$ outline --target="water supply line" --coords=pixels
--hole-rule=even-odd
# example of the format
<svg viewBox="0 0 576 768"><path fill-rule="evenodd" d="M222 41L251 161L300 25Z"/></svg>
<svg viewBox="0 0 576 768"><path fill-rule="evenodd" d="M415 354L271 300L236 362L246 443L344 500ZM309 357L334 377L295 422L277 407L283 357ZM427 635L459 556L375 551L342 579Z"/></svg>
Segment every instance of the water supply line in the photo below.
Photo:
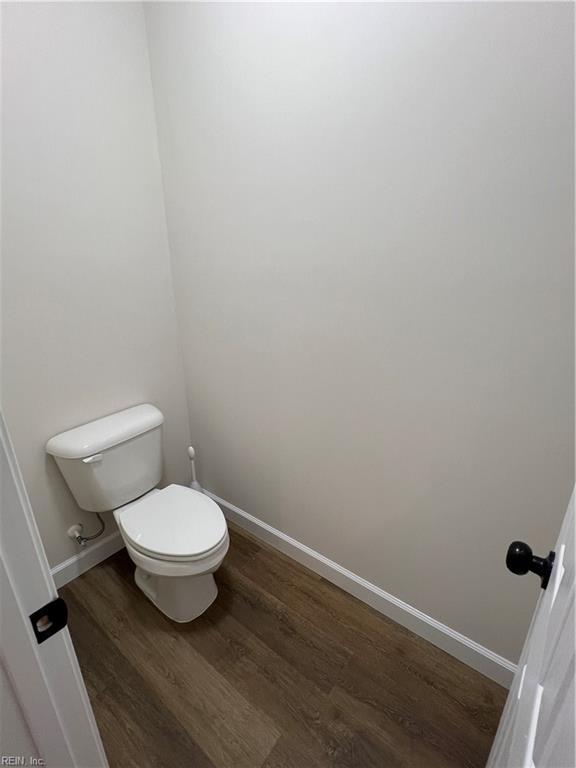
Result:
<svg viewBox="0 0 576 768"><path fill-rule="evenodd" d="M85 547L88 542L97 538L103 534L105 529L105 522L99 513L95 513L100 523L100 529L94 534L87 536L82 536L83 524L80 523L72 526L68 529L68 536L76 541L81 547Z"/></svg>

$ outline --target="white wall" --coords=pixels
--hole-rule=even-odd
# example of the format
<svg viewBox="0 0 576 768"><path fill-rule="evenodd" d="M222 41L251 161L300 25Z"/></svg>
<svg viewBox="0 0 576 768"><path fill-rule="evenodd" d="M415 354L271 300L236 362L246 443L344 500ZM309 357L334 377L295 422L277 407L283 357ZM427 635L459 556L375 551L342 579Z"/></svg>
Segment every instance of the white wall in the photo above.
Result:
<svg viewBox="0 0 576 768"><path fill-rule="evenodd" d="M519 579L505 572L504 553L511 539L523 538L542 554L553 544L573 483L573 152L572 7L568 4L525 3L371 4L149 4L147 18L178 309L182 329L193 442L199 447L201 480L209 489L498 653L516 660L538 590L535 578Z"/></svg>
<svg viewBox="0 0 576 768"><path fill-rule="evenodd" d="M190 471L185 451L190 438L178 343L142 5L138 4L78 3L3 4L3 77L2 81L3 183L3 407L50 564L59 563L79 550L65 535L69 524L84 520L87 533L96 529L96 517L77 508L52 459L44 455L44 443L52 434L133 404L150 401L160 406L166 417L165 434L166 480L186 482ZM109 531L114 524L109 514Z"/></svg>

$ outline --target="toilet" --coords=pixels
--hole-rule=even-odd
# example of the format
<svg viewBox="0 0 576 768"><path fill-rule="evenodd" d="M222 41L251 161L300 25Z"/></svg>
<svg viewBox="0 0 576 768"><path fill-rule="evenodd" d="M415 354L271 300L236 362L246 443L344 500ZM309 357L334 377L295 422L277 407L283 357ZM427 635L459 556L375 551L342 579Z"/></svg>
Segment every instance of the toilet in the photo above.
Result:
<svg viewBox="0 0 576 768"><path fill-rule="evenodd" d="M216 598L218 590L213 574L220 566L229 548L229 537L225 518L219 506L205 494L188 487L174 484L158 490L162 474L162 435L163 413L153 405L143 403L56 435L46 443L46 452L53 456L78 505L85 510L99 513L112 510L129 555L136 566L134 579L138 587L157 608L175 622L188 622L200 616Z"/></svg>

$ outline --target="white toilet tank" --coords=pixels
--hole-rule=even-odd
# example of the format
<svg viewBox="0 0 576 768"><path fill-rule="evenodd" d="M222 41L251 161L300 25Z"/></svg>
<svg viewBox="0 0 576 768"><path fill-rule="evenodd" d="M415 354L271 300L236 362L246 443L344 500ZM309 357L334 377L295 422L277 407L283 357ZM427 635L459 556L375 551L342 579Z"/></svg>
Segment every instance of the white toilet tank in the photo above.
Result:
<svg viewBox="0 0 576 768"><path fill-rule="evenodd" d="M86 511L99 512L115 509L141 496L160 483L162 472L162 456L161 433L164 419L161 411L151 404L141 404L85 424L52 437L46 444L46 451L53 456L79 506Z"/></svg>

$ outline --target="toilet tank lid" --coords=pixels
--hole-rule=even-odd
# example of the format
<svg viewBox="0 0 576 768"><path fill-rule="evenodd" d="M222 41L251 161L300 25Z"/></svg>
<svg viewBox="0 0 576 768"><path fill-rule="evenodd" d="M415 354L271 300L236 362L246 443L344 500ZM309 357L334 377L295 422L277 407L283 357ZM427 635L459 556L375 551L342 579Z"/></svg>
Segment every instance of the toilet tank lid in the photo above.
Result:
<svg viewBox="0 0 576 768"><path fill-rule="evenodd" d="M162 412L152 404L141 404L104 417L58 434L50 439L46 445L46 452L56 457L71 459L84 458L115 446L161 425L164 420Z"/></svg>

